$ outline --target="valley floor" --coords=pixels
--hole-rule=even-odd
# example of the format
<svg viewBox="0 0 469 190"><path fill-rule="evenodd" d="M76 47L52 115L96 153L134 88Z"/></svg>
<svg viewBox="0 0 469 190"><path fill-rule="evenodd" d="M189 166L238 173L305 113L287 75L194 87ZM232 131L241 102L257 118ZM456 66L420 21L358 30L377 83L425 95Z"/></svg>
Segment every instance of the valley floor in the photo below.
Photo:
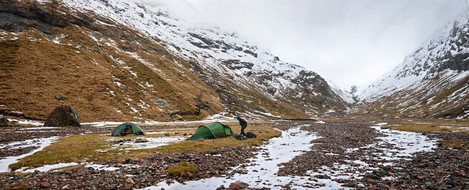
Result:
<svg viewBox="0 0 469 190"><path fill-rule="evenodd" d="M159 124L155 126L144 126L148 143L135 143L136 137L110 137L113 128L107 127L85 126L81 128L66 128L18 127L2 129L0 144L0 189L23 188L100 189L130 189L135 188L158 189L206 189L227 188L231 185L254 189L335 189L339 188L414 189L469 189L469 135L466 130L467 126L458 127L457 132L443 131L423 133L393 130L401 125L338 119L324 122L308 121L275 121L251 123L247 130L258 134L258 139L241 141L230 138L211 140L189 143L183 140L196 130L197 122ZM186 162L196 167L198 171L184 172L177 175L167 173L170 167L182 162ZM235 132L239 132L239 127L232 127Z"/></svg>

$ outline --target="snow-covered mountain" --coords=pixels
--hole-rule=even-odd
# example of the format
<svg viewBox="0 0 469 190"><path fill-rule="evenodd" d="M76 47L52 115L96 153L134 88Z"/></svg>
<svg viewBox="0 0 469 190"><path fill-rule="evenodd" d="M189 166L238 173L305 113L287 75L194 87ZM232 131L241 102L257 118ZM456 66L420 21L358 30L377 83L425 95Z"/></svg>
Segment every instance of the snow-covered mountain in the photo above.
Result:
<svg viewBox="0 0 469 190"><path fill-rule="evenodd" d="M333 91L338 95L346 102L349 104L353 104L357 102L354 100L354 96L351 92L343 90L337 85L331 81L328 81L328 83Z"/></svg>
<svg viewBox="0 0 469 190"><path fill-rule="evenodd" d="M362 91L360 95L361 102L368 106L363 106L370 112L374 112L385 115L436 117L452 117L469 118L469 30L468 11L458 17L455 21L437 33L435 37L424 43L421 47L405 58L404 62Z"/></svg>
<svg viewBox="0 0 469 190"><path fill-rule="evenodd" d="M130 1L118 0L64 0L63 2L70 7L94 12L112 19L118 22L133 28L157 40L171 52L187 60L194 60L192 68L208 84L218 91L224 103L234 109L248 108L263 112L269 112L282 115L279 110L288 105L293 105L292 111L298 108L310 115L317 115L330 109L341 110L345 109L343 100L331 90L326 81L317 74L298 65L286 63L268 51L248 42L232 32L226 32L217 27L195 26L177 18L162 5L156 3L150 4L137 0ZM278 100L286 104L282 106L272 108L272 104L279 104ZM259 98L264 100L258 103Z"/></svg>
<svg viewBox="0 0 469 190"><path fill-rule="evenodd" d="M0 92L0 113L7 114L22 112L24 117L36 119L44 118L54 105L53 95L63 95L68 96L66 103L75 106L79 112L86 113L86 121L109 119L129 118L140 119L199 119L223 110L244 112L251 115L280 116L286 118L308 118L328 112L340 112L346 109L346 104L319 75L300 66L285 62L268 51L248 42L232 32L226 32L216 27L193 25L177 18L162 4L156 3L149 4L139 0L99 0L27 1L14 0L1 3L0 12L6 19L0 19L1 38L6 54L3 75L27 76L30 70L22 69L32 67L31 60L35 60L34 74L28 78L14 77L3 77L0 84L5 86ZM40 89L35 84L47 84ZM80 82L71 83L72 79ZM63 83L57 81L68 81Z"/></svg>

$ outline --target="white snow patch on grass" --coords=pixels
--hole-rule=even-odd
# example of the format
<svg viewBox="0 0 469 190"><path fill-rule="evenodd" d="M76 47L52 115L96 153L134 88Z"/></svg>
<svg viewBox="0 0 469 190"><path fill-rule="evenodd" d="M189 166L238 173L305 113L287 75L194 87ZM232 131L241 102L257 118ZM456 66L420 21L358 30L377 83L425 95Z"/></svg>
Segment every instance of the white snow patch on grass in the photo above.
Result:
<svg viewBox="0 0 469 190"><path fill-rule="evenodd" d="M8 118L9 121L12 122L16 122L21 125L31 125L38 126L42 126L45 124L41 121L33 120L24 120L12 119Z"/></svg>
<svg viewBox="0 0 469 190"><path fill-rule="evenodd" d="M16 156L11 156L0 159L0 173L5 172L10 172L10 170L8 166L17 162L18 160L33 154L42 150L58 139L60 137L54 136L52 137L46 138L44 138L34 139L37 140L37 145L39 145L39 148L35 149L28 153Z"/></svg>
<svg viewBox="0 0 469 190"><path fill-rule="evenodd" d="M113 145L109 148L103 150L99 149L95 151L99 152L106 152L110 150L120 149L125 151L132 150L145 149L149 149L158 147L170 144L176 142L181 141L185 139L184 137L177 136L175 137L166 137L148 138L144 138L149 141L147 142L142 142L138 143L134 141L124 141L121 143L117 143ZM107 141L115 141L118 139L114 137L110 137L112 138L107 139Z"/></svg>
<svg viewBox="0 0 469 190"><path fill-rule="evenodd" d="M44 172L48 172L48 171L62 168L66 167L75 166L79 164L74 162L73 162L71 163L61 163L49 165L45 165L40 167L24 170L24 168L19 169L14 172L18 172L29 173L34 173L35 171Z"/></svg>
<svg viewBox="0 0 469 190"><path fill-rule="evenodd" d="M92 168L96 170L112 171L118 170L121 168L109 166L108 165L96 164L88 164L84 167Z"/></svg>
<svg viewBox="0 0 469 190"><path fill-rule="evenodd" d="M116 126L126 122L122 122L106 121L102 121L100 122L91 122L81 123L81 125L87 125L95 127L100 127L111 126L116 127L118 127Z"/></svg>

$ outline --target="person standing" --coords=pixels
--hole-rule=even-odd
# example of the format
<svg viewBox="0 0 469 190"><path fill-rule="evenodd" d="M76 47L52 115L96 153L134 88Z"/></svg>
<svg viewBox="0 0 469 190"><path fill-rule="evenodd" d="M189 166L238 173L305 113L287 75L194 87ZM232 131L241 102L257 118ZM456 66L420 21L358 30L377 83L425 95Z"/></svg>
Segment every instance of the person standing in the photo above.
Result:
<svg viewBox="0 0 469 190"><path fill-rule="evenodd" d="M236 119L240 122L239 123L241 126L241 135L245 136L246 135L244 131L247 126L247 122L243 119L240 117L238 115Z"/></svg>

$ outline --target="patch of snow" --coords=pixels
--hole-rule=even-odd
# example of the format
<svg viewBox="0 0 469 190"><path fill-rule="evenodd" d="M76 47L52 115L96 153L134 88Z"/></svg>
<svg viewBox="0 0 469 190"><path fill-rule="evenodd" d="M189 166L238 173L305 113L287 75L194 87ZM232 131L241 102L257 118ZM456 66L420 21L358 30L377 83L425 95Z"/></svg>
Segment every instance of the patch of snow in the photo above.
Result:
<svg viewBox="0 0 469 190"><path fill-rule="evenodd" d="M147 82L145 84L146 86L151 88L151 87L155 86Z"/></svg>
<svg viewBox="0 0 469 190"><path fill-rule="evenodd" d="M61 36L57 36L51 41L56 44L61 44L61 40L66 37L68 36L64 34L59 35Z"/></svg>
<svg viewBox="0 0 469 190"><path fill-rule="evenodd" d="M403 131L394 130L390 129L383 129L379 126L371 127L387 136L382 137L377 137L380 141L375 144L368 145L368 147L375 147L378 149L383 151L382 156L380 153L379 158L385 160L396 160L403 159L411 157L414 153L424 151L430 151L437 147L435 140L431 140L426 136L419 133ZM386 143L391 143L395 147L392 149L380 146Z"/></svg>
<svg viewBox="0 0 469 190"><path fill-rule="evenodd" d="M106 121L102 121L100 122L91 122L81 123L81 125L88 125L96 127L112 126L115 127L123 123L126 123L124 122L120 122Z"/></svg>
<svg viewBox="0 0 469 190"><path fill-rule="evenodd" d="M33 154L42 150L58 139L60 137L55 136L54 137L44 138L34 139L38 141L37 146L38 144L39 148L35 149L28 153L16 156L11 156L0 159L0 173L5 172L10 172L10 170L8 166L17 162L18 160Z"/></svg>
<svg viewBox="0 0 469 190"><path fill-rule="evenodd" d="M21 128L17 130L39 130L37 129L42 130L55 129L59 129L62 127L29 127L25 128Z"/></svg>
<svg viewBox="0 0 469 190"><path fill-rule="evenodd" d="M274 118L278 118L281 119L282 117L281 116L277 116L270 113L258 111L259 110L253 110L254 113L265 116Z"/></svg>
<svg viewBox="0 0 469 190"><path fill-rule="evenodd" d="M48 172L48 171L57 169L67 167L79 165L78 163L73 162L71 163L61 163L49 165L45 165L40 167L24 170L23 168L18 170L15 170L15 172L32 173L36 172L34 171L44 172Z"/></svg>
<svg viewBox="0 0 469 190"><path fill-rule="evenodd" d="M41 121L33 120L24 120L12 119L8 118L9 121L12 122L16 122L21 125L31 125L38 126L42 126L45 124Z"/></svg>
<svg viewBox="0 0 469 190"><path fill-rule="evenodd" d="M147 142L137 143L134 141L125 141L121 143L117 143L113 145L109 148L103 150L99 149L95 151L100 152L106 152L110 150L120 149L125 150L149 149L158 147L181 141L186 139L183 137L178 136L174 137L164 137L148 138L144 137L149 141ZM115 141L118 139L114 137L111 138L108 138L107 141Z"/></svg>
<svg viewBox="0 0 469 190"><path fill-rule="evenodd" d="M118 170L121 168L109 166L108 165L96 164L88 164L84 167L92 168L96 170L112 171Z"/></svg>

